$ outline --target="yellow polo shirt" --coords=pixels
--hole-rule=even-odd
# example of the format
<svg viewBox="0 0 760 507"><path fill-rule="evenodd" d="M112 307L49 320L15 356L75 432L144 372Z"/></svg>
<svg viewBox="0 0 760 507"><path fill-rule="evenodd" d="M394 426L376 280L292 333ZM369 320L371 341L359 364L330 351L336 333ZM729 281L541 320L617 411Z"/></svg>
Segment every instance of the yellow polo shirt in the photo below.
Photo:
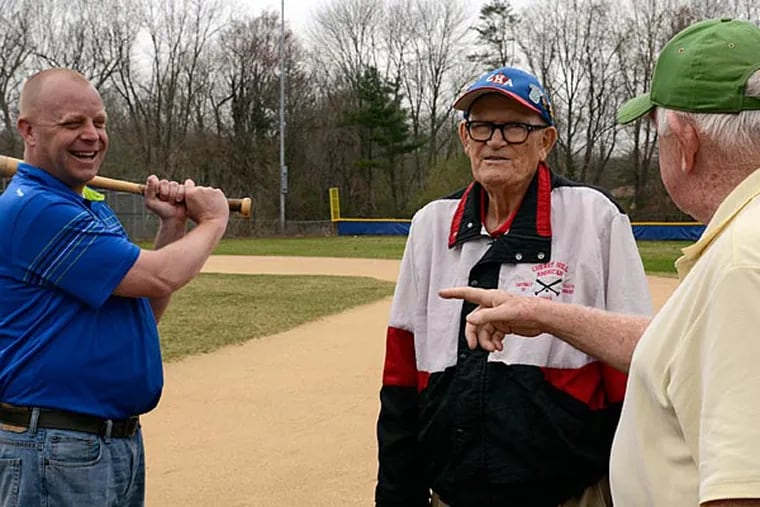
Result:
<svg viewBox="0 0 760 507"><path fill-rule="evenodd" d="M634 352L622 414L613 444L610 475L614 504L623 507L633 506L694 507L705 501L735 498L760 498L760 172L759 168L733 190L720 206L698 242L683 250L684 255L675 263L682 282L647 328Z"/></svg>

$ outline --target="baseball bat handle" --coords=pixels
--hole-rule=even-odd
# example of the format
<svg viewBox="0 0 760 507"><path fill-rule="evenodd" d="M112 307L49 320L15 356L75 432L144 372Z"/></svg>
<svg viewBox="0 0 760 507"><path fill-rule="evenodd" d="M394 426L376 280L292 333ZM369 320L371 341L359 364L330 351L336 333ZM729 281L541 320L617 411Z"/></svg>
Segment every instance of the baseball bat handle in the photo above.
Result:
<svg viewBox="0 0 760 507"><path fill-rule="evenodd" d="M96 188L118 191L135 194L143 195L145 186L144 184L137 183L100 176L96 176L86 183L89 186ZM252 201L250 197L243 198L227 198L230 211L238 212L244 217L250 217L251 213ZM21 160L6 156L0 155L0 176L5 177L10 177L14 175Z"/></svg>

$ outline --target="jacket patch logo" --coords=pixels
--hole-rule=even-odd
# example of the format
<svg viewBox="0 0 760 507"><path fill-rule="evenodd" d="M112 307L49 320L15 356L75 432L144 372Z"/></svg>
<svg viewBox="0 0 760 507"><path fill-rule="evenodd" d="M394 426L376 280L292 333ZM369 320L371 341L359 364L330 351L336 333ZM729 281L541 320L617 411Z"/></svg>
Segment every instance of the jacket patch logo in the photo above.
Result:
<svg viewBox="0 0 760 507"><path fill-rule="evenodd" d="M557 285L562 283L563 279L562 278L558 278L548 284L539 278L536 278L534 287L538 286L539 288L532 293L537 296L542 295L545 291L548 296L550 292L558 296L560 293L561 286L556 288Z"/></svg>
<svg viewBox="0 0 760 507"><path fill-rule="evenodd" d="M541 99L543 98L543 93L535 84L531 83L529 85L530 90L529 97L532 102L536 104L538 104Z"/></svg>
<svg viewBox="0 0 760 507"><path fill-rule="evenodd" d="M532 269L535 275L535 279L532 283L528 281L519 281L515 285L520 292L531 295L551 299L561 296L563 294L573 294L575 290L574 284L567 280L567 276L568 268L566 264L560 261L552 261L547 263L536 265Z"/></svg>

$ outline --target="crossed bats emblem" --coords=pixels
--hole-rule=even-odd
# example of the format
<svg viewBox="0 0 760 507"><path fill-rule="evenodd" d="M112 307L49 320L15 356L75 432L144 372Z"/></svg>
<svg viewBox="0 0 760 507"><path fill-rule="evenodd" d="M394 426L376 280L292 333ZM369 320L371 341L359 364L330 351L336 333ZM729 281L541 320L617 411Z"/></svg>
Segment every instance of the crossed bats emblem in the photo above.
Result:
<svg viewBox="0 0 760 507"><path fill-rule="evenodd" d="M545 283L540 279L536 278L536 282L543 287L541 287L536 291L534 291L534 295L537 296L545 292L551 292L558 296L560 295L560 291L554 288L556 285L562 283L563 279L559 278L550 283Z"/></svg>

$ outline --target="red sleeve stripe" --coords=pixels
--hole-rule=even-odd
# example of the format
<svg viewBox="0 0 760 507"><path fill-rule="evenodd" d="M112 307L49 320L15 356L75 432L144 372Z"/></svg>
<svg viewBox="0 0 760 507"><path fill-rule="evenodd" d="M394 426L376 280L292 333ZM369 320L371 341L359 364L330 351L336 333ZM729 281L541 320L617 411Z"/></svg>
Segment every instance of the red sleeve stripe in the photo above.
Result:
<svg viewBox="0 0 760 507"><path fill-rule="evenodd" d="M551 176L548 168L544 162L539 164L538 171L537 209L536 212L536 228L539 235L545 237L552 237L551 222Z"/></svg>
<svg viewBox="0 0 760 507"><path fill-rule="evenodd" d="M420 371L419 370L417 378L417 389L418 393L422 391L427 388L428 384L429 384L430 372Z"/></svg>
<svg viewBox="0 0 760 507"><path fill-rule="evenodd" d="M628 376L625 374L605 364L602 367L605 390L609 402L616 403L622 402L626 391L626 387Z"/></svg>
<svg viewBox="0 0 760 507"><path fill-rule="evenodd" d="M389 327L387 331L386 350L386 354L383 375L383 386L417 387L418 383L418 372L416 366L416 359L414 345L414 333L394 327Z"/></svg>
<svg viewBox="0 0 760 507"><path fill-rule="evenodd" d="M606 408L608 404L621 402L625 393L626 375L600 362L594 362L577 369L542 368L547 381L557 388L563 391L589 406L593 410L598 410Z"/></svg>

